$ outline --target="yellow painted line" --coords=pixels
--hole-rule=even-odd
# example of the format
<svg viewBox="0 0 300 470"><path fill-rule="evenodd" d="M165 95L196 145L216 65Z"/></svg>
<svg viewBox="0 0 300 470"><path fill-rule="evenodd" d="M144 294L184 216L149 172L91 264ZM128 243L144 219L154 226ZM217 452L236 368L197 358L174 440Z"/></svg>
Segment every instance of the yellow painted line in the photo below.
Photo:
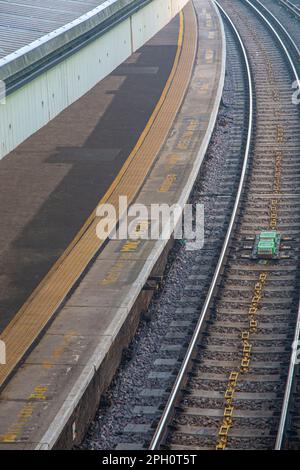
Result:
<svg viewBox="0 0 300 470"><path fill-rule="evenodd" d="M1 335L1 339L5 342L7 351L7 364L0 367L0 385L2 385L47 325L89 263L97 253L104 242L96 237L96 228L100 218L97 218L95 209L75 238L32 294L20 309ZM193 8L190 3L185 9L185 17L181 12L177 51L172 69L161 96L146 126L122 169L99 204L110 203L117 207L119 194L129 197L127 202L131 203L145 180L170 130L175 117L180 107L190 80L197 47L197 24Z"/></svg>

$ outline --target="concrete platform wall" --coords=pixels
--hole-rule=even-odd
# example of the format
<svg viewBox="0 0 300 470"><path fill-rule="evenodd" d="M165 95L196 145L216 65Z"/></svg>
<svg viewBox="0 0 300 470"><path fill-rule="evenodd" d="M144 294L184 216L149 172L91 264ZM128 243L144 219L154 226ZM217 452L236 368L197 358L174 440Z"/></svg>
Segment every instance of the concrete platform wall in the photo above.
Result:
<svg viewBox="0 0 300 470"><path fill-rule="evenodd" d="M188 0L151 0L153 1L96 40L67 59L7 97L5 104L0 104L0 159L14 149L27 138L51 120L67 107L82 96L117 67L168 23L188 2Z"/></svg>

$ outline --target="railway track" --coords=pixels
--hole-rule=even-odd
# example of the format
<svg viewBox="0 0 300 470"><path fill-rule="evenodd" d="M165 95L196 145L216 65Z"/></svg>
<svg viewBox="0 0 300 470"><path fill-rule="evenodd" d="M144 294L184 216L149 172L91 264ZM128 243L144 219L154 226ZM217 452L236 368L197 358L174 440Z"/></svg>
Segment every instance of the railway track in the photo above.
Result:
<svg viewBox="0 0 300 470"><path fill-rule="evenodd" d="M164 447L171 449L263 449L299 447L298 427L300 422L299 403L295 395L298 390L296 361L297 349L294 343L299 337L299 304L300 166L298 155L300 140L300 126L299 109L292 101L292 82L299 79L294 59L296 53L282 24L275 29L265 7L257 1L222 0L219 5L225 20L231 27L240 49L239 60L243 63L245 84L245 98L248 104L248 125L244 130L244 160L237 197L219 262L192 339L165 409L150 446L152 450ZM261 230L279 230L285 238L282 244L280 259L262 260L250 258L254 236Z"/></svg>
<svg viewBox="0 0 300 470"><path fill-rule="evenodd" d="M289 0L279 0L279 3L283 6L291 13L299 19L300 19L300 7Z"/></svg>

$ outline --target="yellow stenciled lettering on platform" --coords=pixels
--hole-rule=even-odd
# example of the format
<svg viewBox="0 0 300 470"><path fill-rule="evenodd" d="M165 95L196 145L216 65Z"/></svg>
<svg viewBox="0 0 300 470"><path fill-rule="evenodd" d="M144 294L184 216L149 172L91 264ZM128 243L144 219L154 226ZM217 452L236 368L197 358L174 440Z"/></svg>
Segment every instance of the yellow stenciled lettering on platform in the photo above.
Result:
<svg viewBox="0 0 300 470"><path fill-rule="evenodd" d="M191 143L197 129L199 125L199 121L195 119L192 119L187 126L185 131L180 138L177 145L177 149L183 151L188 149Z"/></svg>
<svg viewBox="0 0 300 470"><path fill-rule="evenodd" d="M54 365L56 360L60 358L67 348L71 342L74 337L78 336L77 332L73 330L72 330L68 332L63 336L63 340L61 344L54 348L49 358L43 362L43 368L46 369L51 369ZM46 388L37 387L34 392L38 395L42 392L46 391ZM34 398L33 394L30 398ZM41 395L39 398L43 399Z"/></svg>
<svg viewBox="0 0 300 470"><path fill-rule="evenodd" d="M166 176L162 184L159 189L159 192L164 193L168 192L177 178L177 175L175 174L170 174Z"/></svg>
<svg viewBox="0 0 300 470"><path fill-rule="evenodd" d="M15 443L25 426L32 416L36 406L37 406L38 402L46 399L45 395L47 391L47 386L36 386L27 399L29 401L22 408L18 414L16 422L11 425L7 433L0 436L0 442L5 443Z"/></svg>
<svg viewBox="0 0 300 470"><path fill-rule="evenodd" d="M133 240L135 241L128 240L123 246L121 249L121 252L133 252L137 250L140 245L141 241L142 240Z"/></svg>
<svg viewBox="0 0 300 470"><path fill-rule="evenodd" d="M165 166L166 170L168 170L168 171L172 168L180 161L181 161L182 157L180 155L176 154L170 154L167 158L167 160L164 166Z"/></svg>
<svg viewBox="0 0 300 470"><path fill-rule="evenodd" d="M45 394L47 391L47 387L39 386L37 387L35 387L34 392L30 395L29 399L45 400L46 398Z"/></svg>
<svg viewBox="0 0 300 470"><path fill-rule="evenodd" d="M125 261L120 260L115 263L102 281L101 284L104 285L109 285L114 283L119 279L120 275L126 264Z"/></svg>
<svg viewBox="0 0 300 470"><path fill-rule="evenodd" d="M193 137L194 133L193 131L186 131L182 138L180 140L177 145L177 148L180 150L187 150L189 147Z"/></svg>
<svg viewBox="0 0 300 470"><path fill-rule="evenodd" d="M119 280L120 276L126 265L126 261L128 260L127 254L134 253L140 247L141 240L127 240L122 247L120 251L121 255L121 259L115 262L115 263L110 270L105 276L101 283L103 285L109 285L113 284Z"/></svg>
<svg viewBox="0 0 300 470"><path fill-rule="evenodd" d="M214 55L214 51L211 49L207 49L206 52L205 56L205 60L207 64L212 64L213 62Z"/></svg>
<svg viewBox="0 0 300 470"><path fill-rule="evenodd" d="M193 131L193 132L198 128L199 122L198 120L194 119L192 120L191 120L187 128L188 131Z"/></svg>

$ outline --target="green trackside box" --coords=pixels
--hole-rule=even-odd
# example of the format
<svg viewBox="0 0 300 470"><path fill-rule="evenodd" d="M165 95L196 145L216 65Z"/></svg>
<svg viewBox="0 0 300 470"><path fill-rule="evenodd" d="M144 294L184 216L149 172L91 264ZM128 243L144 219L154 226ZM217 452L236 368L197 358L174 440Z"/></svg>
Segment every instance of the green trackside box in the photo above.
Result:
<svg viewBox="0 0 300 470"><path fill-rule="evenodd" d="M276 246L274 241L273 240L271 241L259 241L257 249L257 254L260 256L264 255L267 256L273 257L275 254L276 250Z"/></svg>
<svg viewBox="0 0 300 470"><path fill-rule="evenodd" d="M255 243L253 249L252 258L257 259L275 259L279 258L280 245L281 239L281 234L276 231L262 231L260 234L256 235Z"/></svg>
<svg viewBox="0 0 300 470"><path fill-rule="evenodd" d="M260 241L261 240L273 240L275 242L278 235L278 232L276 231L264 231L259 234Z"/></svg>

